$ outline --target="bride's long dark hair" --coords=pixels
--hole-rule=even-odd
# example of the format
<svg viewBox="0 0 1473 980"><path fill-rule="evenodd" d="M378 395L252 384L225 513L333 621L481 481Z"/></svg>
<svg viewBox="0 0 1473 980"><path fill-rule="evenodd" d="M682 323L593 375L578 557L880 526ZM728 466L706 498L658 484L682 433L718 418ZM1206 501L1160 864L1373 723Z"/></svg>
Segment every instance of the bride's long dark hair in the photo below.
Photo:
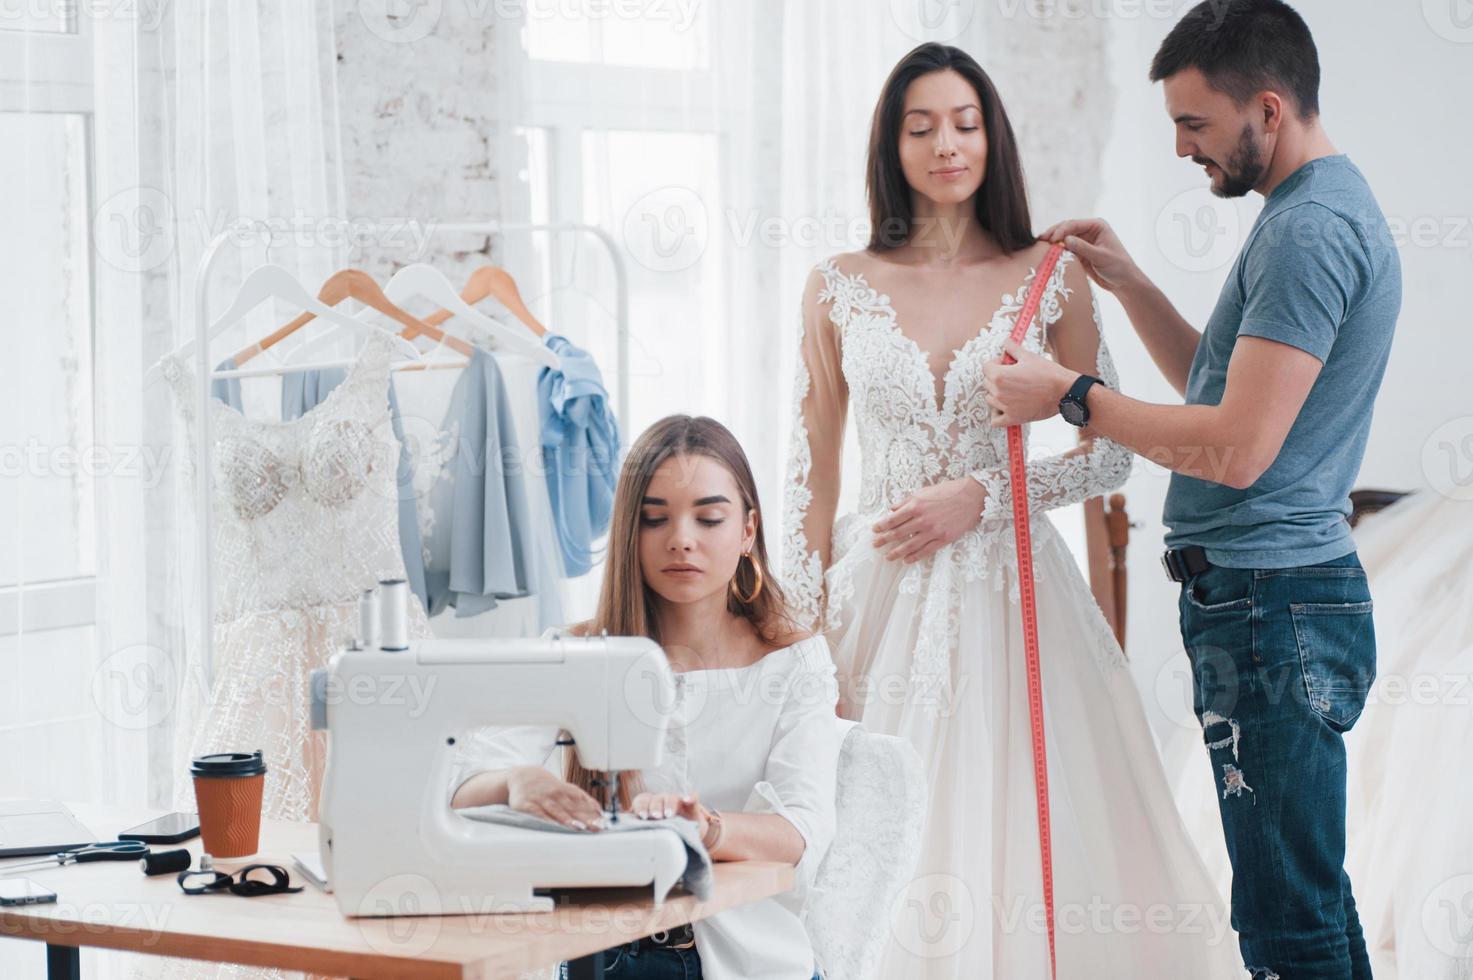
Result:
<svg viewBox="0 0 1473 980"><path fill-rule="evenodd" d="M989 76L970 55L958 48L929 41L913 49L895 66L886 81L874 112L869 144L866 182L871 223L869 250L885 252L905 244L912 234L914 217L912 191L902 171L898 144L907 87L916 79L936 71L953 70L963 77L978 94L988 146L985 177L974 199L977 219L1008 255L1034 244L1025 180L1014 134L1003 104Z"/></svg>

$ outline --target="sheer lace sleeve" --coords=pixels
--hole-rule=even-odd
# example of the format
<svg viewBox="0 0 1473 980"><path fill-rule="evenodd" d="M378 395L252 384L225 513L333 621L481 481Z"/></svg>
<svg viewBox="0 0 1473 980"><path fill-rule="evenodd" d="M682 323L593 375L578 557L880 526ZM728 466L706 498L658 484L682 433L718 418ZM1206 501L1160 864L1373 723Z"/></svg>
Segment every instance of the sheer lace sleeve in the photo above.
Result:
<svg viewBox="0 0 1473 980"><path fill-rule="evenodd" d="M1027 490L1030 513L1071 505L1121 487L1129 476L1134 458L1130 450L1104 437L1086 433L1079 446L1063 453L1027 462ZM1093 288L1076 264L1065 272L1076 274L1090 303L1086 310L1081 302L1062 310L1056 299L1041 306L1040 315L1046 326L1068 316L1070 329L1078 327L1071 353L1085 352L1079 363L1087 363L1091 345L1093 349L1094 374L1110 387L1118 390L1119 378L1104 339L1097 297ZM984 522L1011 519L1013 502L1009 473L1005 463L1001 468L972 471L971 475L986 487L987 497L981 517ZM1067 285L1059 290L1066 300L1072 290ZM1076 276L1066 274L1066 280Z"/></svg>
<svg viewBox="0 0 1473 980"><path fill-rule="evenodd" d="M794 616L804 629L820 633L824 616L824 574L831 556L831 536L839 494L842 446L848 393L841 365L841 343L838 329L827 313L830 300L822 271L815 267L805 284L799 333L799 350L792 399L792 424L784 493L784 583Z"/></svg>

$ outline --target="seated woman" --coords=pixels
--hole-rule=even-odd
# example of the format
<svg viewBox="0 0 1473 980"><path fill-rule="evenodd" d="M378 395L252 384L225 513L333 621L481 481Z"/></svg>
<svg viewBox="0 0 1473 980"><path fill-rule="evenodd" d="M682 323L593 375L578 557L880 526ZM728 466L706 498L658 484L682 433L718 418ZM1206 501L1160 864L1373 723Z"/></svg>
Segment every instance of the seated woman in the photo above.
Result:
<svg viewBox="0 0 1473 980"><path fill-rule="evenodd" d="M812 949L797 912L833 834L840 722L836 718L837 687L827 642L793 627L781 590L768 573L763 527L751 466L731 432L712 419L673 415L655 424L634 443L622 469L615 496L604 581L596 615L570 632L650 637L662 646L676 677L676 700L660 768L619 774L620 809L651 820L678 815L696 821L713 860L782 861L796 866L794 891L713 915L690 926L627 943L608 955L606 977L804 980L816 975ZM561 733L553 725L487 729L468 740L459 765L464 777L451 800L455 808L502 804L594 833L603 825L605 774L582 769L574 752L567 752L563 778L544 767Z"/></svg>

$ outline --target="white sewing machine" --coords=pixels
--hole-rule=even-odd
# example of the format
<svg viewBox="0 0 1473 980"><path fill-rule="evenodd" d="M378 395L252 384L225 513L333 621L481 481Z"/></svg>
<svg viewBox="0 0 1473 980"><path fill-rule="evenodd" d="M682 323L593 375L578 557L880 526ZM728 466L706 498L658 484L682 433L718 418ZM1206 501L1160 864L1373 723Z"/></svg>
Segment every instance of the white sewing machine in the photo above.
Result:
<svg viewBox="0 0 1473 980"><path fill-rule="evenodd" d="M348 917L551 911L553 898L533 894L533 888L650 886L658 904L686 870L685 845L674 831L555 833L472 821L449 808L455 744L475 728L490 725L554 724L569 731L582 764L594 770L642 769L658 764L674 692L673 678L662 650L650 640L630 637L407 641L403 608L407 591L402 583L386 583L379 589L382 610L360 608L360 640L313 677L313 724L329 731L329 753L319 808L321 860L340 909Z"/></svg>

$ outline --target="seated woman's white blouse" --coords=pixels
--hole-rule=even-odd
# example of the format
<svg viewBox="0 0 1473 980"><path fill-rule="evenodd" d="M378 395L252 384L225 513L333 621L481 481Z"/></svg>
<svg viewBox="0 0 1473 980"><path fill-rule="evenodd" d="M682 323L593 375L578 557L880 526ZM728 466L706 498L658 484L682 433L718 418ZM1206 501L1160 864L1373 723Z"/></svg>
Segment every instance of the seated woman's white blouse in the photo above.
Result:
<svg viewBox="0 0 1473 980"><path fill-rule="evenodd" d="M773 652L747 667L675 672L676 697L661 766L642 773L649 792L683 793L693 790L707 807L722 811L781 814L798 830L805 843L791 892L720 913L695 923L695 940L707 980L808 980L814 973L814 953L799 916L804 898L834 834L836 777L842 725L835 713L837 694L834 665L825 638L814 636ZM479 771L543 764L562 777L562 753L556 745L556 726L516 726L481 730L462 743L454 787Z"/></svg>

